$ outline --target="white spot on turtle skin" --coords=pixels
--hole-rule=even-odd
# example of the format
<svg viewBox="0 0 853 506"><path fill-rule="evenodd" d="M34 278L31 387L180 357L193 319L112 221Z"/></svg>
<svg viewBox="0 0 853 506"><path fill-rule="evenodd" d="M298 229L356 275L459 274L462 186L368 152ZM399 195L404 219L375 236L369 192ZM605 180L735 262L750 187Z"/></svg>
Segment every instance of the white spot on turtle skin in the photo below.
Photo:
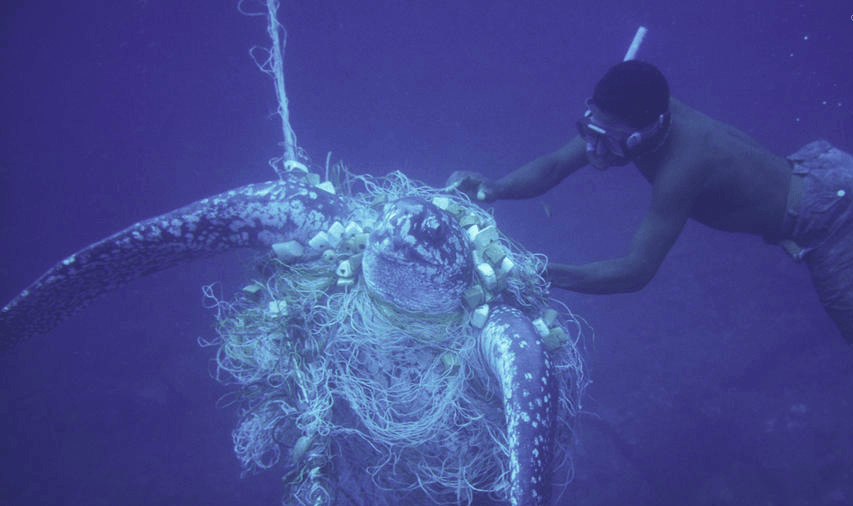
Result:
<svg viewBox="0 0 853 506"><path fill-rule="evenodd" d="M264 188L260 190L256 191L254 189L254 185L250 185L250 188L254 195L258 197L263 197L268 195L271 191L271 187Z"/></svg>
<svg viewBox="0 0 853 506"><path fill-rule="evenodd" d="M232 231L236 232L247 225L248 224L241 220L233 220L229 225L229 229Z"/></svg>

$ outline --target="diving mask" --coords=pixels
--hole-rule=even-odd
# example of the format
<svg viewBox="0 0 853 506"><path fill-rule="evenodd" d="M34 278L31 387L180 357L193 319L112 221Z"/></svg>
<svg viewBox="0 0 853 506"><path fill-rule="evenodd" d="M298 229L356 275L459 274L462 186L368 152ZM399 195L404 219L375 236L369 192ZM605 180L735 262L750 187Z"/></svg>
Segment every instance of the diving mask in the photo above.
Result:
<svg viewBox="0 0 853 506"><path fill-rule="evenodd" d="M586 103L587 110L582 118L578 120L577 127L580 135L586 142L586 150L589 161L596 168L602 169L612 166L620 166L628 164L640 153L640 149L646 141L655 137L664 129L668 128L670 120L669 110L661 114L655 122L639 130L614 120L610 119L609 115L603 112L588 99Z"/></svg>

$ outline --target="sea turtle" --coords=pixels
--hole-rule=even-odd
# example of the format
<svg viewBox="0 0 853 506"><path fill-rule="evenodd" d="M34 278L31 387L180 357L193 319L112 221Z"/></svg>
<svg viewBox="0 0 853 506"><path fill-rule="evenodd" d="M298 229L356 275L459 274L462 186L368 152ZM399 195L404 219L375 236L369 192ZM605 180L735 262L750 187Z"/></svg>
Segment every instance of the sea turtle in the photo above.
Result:
<svg viewBox="0 0 853 506"><path fill-rule="evenodd" d="M577 343L579 324L569 312L553 310L541 275L545 262L508 241L498 230L492 217L460 195L416 185L399 173L377 180L358 176L337 187L299 168L282 174L280 180L237 188L136 224L78 252L58 263L0 310L0 342L7 347L51 328L95 297L126 282L175 265L236 248L255 248L267 252L258 266L258 277L231 301L220 301L206 291L218 313L217 362L224 381L237 385L241 400L241 421L234 433L235 450L246 470L282 465L294 504L342 504L335 492L343 455L360 459L379 489L409 490L432 501L469 503L475 491L485 491L514 505L546 505L551 492L551 469L554 452L565 451L571 430L557 430L560 423L571 425L585 384ZM366 189L353 192L353 179Z"/></svg>

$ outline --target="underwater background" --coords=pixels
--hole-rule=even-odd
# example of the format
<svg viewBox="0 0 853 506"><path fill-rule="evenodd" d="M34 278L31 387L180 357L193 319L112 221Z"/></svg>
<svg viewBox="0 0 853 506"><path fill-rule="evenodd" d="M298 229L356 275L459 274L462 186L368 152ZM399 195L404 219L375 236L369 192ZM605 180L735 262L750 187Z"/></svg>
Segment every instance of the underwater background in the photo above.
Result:
<svg viewBox="0 0 853 506"><path fill-rule="evenodd" d="M638 56L660 66L675 96L715 118L734 124L776 153L787 154L820 137L853 151L853 5L845 1L718 1L709 6L671 0L648 3L617 1L378 1L282 3L279 17L289 34L284 66L292 121L300 145L317 165L342 160L356 173L384 174L395 169L439 187L453 170L475 170L497 177L567 142L596 80L624 55L638 24L650 29ZM853 505L853 351L822 310L805 267L756 237L721 233L690 222L651 284L638 293L604 296L554 292L596 330L587 343L591 385L579 425L574 478L560 504ZM0 6L0 116L0 298L4 304L60 258L135 222L239 185L275 178L266 160L280 154L280 130L271 80L257 70L247 51L267 44L264 18L240 16L235 1L141 1L21 3ZM209 376L212 349L199 349L196 338L212 336L214 316L202 307L201 286L212 282L227 297L249 279L250 252L222 256L162 272L112 292L53 330L0 355L0 505L279 504L281 487L275 471L242 479L230 440L236 411L215 406L225 389ZM510 237L558 262L577 263L623 254L649 202L649 186L632 166L600 172L585 168L539 199L494 204L497 221Z"/></svg>

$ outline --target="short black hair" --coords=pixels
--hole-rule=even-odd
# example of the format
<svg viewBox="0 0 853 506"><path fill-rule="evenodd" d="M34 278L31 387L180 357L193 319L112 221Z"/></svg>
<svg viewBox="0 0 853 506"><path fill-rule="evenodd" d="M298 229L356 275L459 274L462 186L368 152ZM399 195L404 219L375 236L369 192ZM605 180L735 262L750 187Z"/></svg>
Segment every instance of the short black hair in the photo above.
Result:
<svg viewBox="0 0 853 506"><path fill-rule="evenodd" d="M613 66L595 86L592 101L595 106L626 121L630 126L639 129L647 126L657 120L659 116L667 111L669 106L669 86L666 79L657 67L644 61L628 60Z"/></svg>

